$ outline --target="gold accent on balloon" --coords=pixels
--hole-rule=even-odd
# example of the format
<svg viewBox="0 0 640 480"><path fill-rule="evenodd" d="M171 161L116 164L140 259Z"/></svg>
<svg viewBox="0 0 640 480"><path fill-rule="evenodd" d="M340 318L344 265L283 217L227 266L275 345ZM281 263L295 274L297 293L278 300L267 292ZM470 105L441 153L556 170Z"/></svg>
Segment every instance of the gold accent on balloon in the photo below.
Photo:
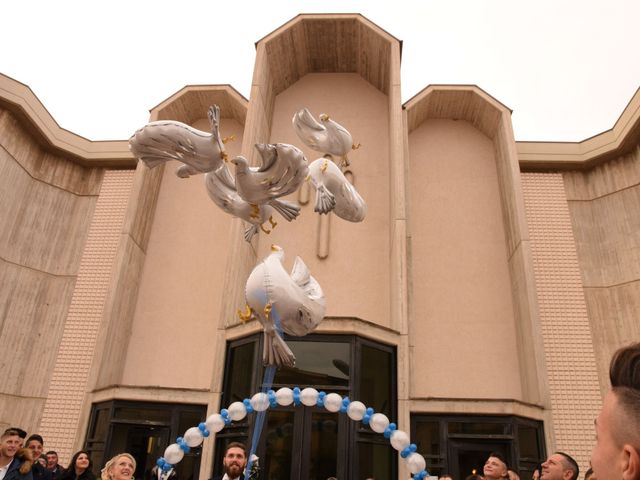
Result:
<svg viewBox="0 0 640 480"><path fill-rule="evenodd" d="M245 309L244 313L243 311L239 309L237 310L237 314L240 319L243 323L245 323L250 320L254 317L254 313L250 306L249 305L245 305Z"/></svg>
<svg viewBox="0 0 640 480"><path fill-rule="evenodd" d="M262 223L260 226L260 228L264 233L268 235L269 234L270 234L272 230L267 230Z"/></svg>
<svg viewBox="0 0 640 480"><path fill-rule="evenodd" d="M233 134L231 135L223 138L222 141L223 144L234 141L236 138L235 134Z"/></svg>
<svg viewBox="0 0 640 480"><path fill-rule="evenodd" d="M259 205L254 204L250 204L251 208L252 212L251 210L250 217L253 219L258 219L260 216L260 209Z"/></svg>

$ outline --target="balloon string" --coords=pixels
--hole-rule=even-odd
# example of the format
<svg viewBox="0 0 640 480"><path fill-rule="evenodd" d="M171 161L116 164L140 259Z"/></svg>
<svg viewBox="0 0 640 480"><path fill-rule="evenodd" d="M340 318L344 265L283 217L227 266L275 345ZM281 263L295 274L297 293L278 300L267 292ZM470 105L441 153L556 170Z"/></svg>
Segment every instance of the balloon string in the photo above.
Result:
<svg viewBox="0 0 640 480"><path fill-rule="evenodd" d="M253 465L253 458L257 449L267 413L267 409L256 413L256 417L247 467L246 467L244 479L248 480L251 474L251 470ZM274 365L270 365L265 368L262 384L261 392L265 393L272 388L277 367ZM277 333L281 336L283 335L280 322L280 319L276 309L272 307L271 316L274 321Z"/></svg>

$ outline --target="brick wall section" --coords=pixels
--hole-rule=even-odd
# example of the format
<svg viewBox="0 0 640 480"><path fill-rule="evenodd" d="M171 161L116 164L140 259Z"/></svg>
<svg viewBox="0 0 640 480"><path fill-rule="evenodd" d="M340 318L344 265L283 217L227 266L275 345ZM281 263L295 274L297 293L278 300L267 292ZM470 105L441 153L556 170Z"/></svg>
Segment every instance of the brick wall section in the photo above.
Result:
<svg viewBox="0 0 640 480"><path fill-rule="evenodd" d="M74 445L93 357L114 261L122 228L134 174L133 170L121 171L106 171L96 206L82 258L74 291L48 392L40 427L40 432L46 440L46 449L56 449L63 464L67 464L73 452Z"/></svg>
<svg viewBox="0 0 640 480"><path fill-rule="evenodd" d="M587 311L571 221L562 174L532 173L522 173L522 180L528 225L532 248L538 302L548 376L555 441L555 449L569 453L578 461L582 472L586 471L594 439L594 419L602 405L591 330Z"/></svg>

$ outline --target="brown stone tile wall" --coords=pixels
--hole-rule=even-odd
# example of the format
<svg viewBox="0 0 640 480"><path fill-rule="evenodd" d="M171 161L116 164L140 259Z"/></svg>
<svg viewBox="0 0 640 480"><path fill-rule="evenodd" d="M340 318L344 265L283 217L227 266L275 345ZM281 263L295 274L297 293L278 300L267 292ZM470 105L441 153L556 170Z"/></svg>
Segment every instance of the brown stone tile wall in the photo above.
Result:
<svg viewBox="0 0 640 480"><path fill-rule="evenodd" d="M555 445L547 445L547 449L565 451L575 457L582 469L586 469L594 439L594 419L601 405L601 399L595 360L594 344L588 316L568 204L562 173L522 173L522 180L533 258L537 293L550 392Z"/></svg>
<svg viewBox="0 0 640 480"><path fill-rule="evenodd" d="M46 439L48 447L55 448L60 455L61 463L65 464L73 453L75 439L84 437L78 431L83 404L88 388L89 377L106 298L112 274L112 269L121 234L134 174L133 170L106 171L82 258L76 284L57 355L39 431Z"/></svg>

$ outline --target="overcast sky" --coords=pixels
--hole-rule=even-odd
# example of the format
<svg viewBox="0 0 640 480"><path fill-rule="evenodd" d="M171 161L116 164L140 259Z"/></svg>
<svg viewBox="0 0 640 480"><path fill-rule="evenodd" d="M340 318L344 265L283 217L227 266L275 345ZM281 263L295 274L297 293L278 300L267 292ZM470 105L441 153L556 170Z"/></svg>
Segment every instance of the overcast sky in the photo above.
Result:
<svg viewBox="0 0 640 480"><path fill-rule="evenodd" d="M640 0L470 0L304 1L210 1L118 0L100 1L0 0L0 72L28 85L62 127L92 140L125 139L148 121L149 110L187 84L230 84L248 98L255 57L255 42L300 13L359 12L403 42L402 71L402 97L403 103L429 84L475 84L512 109L516 140L579 141L611 128L640 85Z"/></svg>

